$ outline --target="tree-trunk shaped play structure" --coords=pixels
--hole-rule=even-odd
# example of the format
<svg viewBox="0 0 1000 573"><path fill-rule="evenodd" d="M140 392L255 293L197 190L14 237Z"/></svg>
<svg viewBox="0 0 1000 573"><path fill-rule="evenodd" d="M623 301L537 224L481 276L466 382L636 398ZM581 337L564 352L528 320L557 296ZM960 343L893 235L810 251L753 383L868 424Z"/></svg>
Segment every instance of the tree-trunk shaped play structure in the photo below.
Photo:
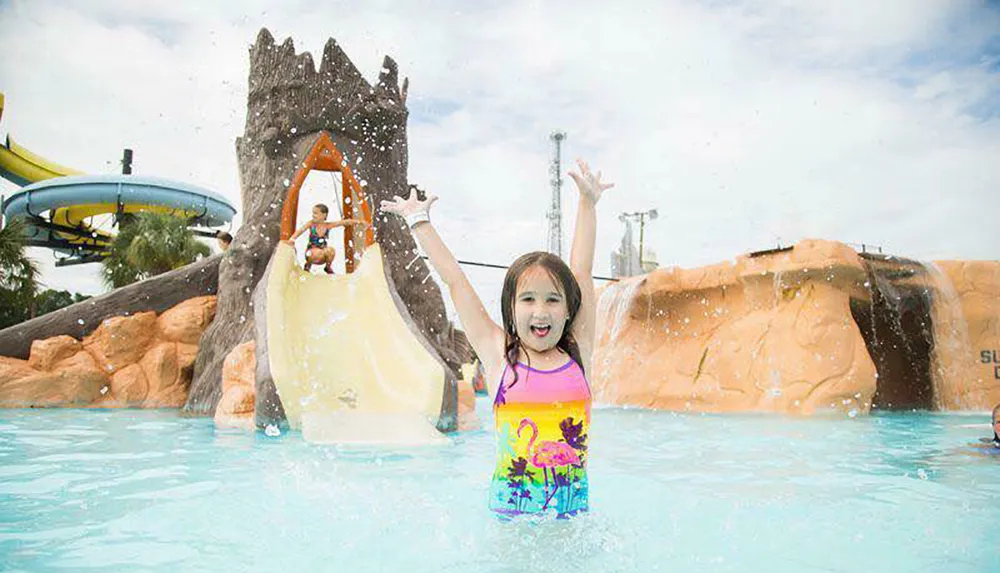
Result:
<svg viewBox="0 0 1000 573"><path fill-rule="evenodd" d="M332 38L326 43L318 71L309 53L296 54L291 38L278 46L269 32L263 28L250 51L248 110L244 134L236 142L241 181L243 223L220 265L217 314L202 337L186 411L193 414L212 414L221 396L221 371L224 358L237 344L254 339L262 309L254 309L254 293L274 254L290 214L297 212L297 195L288 193L293 186L300 186L309 170L335 168L342 176L344 215L370 209L384 199L404 194L407 188L406 83L400 89L396 63L386 56L376 85L368 83ZM414 259L415 243L402 221L377 215L370 218L374 229L345 232L345 252L348 271L365 266L363 247L375 241L367 252L380 254L378 267L384 266L389 291L403 306L401 317L414 327L438 363L445 363L449 382L444 384L440 428L447 429L452 423L445 419L454 412L454 372L461 362L453 349L454 329L447 320L441 293L421 258ZM258 369L269 345L258 345ZM280 406L263 412L265 417L278 418ZM396 309L383 306L372 310L377 313L396 313ZM340 401L349 405L353 399L348 391ZM258 396L258 409L268 395ZM285 410L298 408L285 403Z"/></svg>

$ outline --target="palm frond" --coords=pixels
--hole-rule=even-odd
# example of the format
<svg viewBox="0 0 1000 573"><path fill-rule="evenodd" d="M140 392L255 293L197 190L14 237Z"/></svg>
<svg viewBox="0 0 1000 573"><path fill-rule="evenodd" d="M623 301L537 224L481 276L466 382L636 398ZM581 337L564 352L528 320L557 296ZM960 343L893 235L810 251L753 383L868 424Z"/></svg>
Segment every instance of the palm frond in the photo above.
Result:
<svg viewBox="0 0 1000 573"><path fill-rule="evenodd" d="M109 255L103 263L102 276L107 286L116 288L184 266L210 253L210 249L198 240L187 228L184 220L169 214L147 212L138 214L130 224L123 225L111 246Z"/></svg>
<svg viewBox="0 0 1000 573"><path fill-rule="evenodd" d="M17 219L11 219L0 231L0 289L19 292L24 295L33 296L38 287L39 272L36 262L26 255L26 241L23 223Z"/></svg>

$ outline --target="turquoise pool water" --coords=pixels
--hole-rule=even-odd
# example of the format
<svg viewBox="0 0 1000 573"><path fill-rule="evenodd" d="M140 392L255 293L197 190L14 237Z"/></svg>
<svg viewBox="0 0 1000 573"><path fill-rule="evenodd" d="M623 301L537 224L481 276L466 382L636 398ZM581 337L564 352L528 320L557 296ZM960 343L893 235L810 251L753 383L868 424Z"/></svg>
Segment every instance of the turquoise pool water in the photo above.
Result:
<svg viewBox="0 0 1000 573"><path fill-rule="evenodd" d="M0 565L10 571L460 571L960 571L1000 571L1000 460L973 456L964 445L986 433L988 417L926 414L882 415L852 419L792 419L779 417L686 415L621 409L596 409L591 438L591 515L568 521L500 523L487 514L485 497L494 454L487 430L455 436L450 446L422 451L352 450L306 445L296 433L276 438L217 431L208 419L184 419L168 411L0 410Z"/></svg>

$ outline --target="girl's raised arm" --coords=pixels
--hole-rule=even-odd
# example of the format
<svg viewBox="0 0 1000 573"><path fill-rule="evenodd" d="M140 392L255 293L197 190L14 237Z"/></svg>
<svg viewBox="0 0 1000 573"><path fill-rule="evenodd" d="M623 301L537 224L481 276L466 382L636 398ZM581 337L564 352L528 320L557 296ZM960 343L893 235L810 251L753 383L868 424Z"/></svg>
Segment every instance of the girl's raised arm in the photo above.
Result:
<svg viewBox="0 0 1000 573"><path fill-rule="evenodd" d="M394 197L394 201L381 201L382 211L396 214L404 218L435 269L447 286L463 327L471 345L491 375L496 374L492 371L503 361L504 334L502 329L493 321L455 258L429 221L429 208L438 198L432 195L424 201L419 200L415 190L411 190L409 198L405 200L398 196Z"/></svg>
<svg viewBox="0 0 1000 573"><path fill-rule="evenodd" d="M311 224L311 220L301 226L290 238L288 241L293 242L307 230Z"/></svg>
<svg viewBox="0 0 1000 573"><path fill-rule="evenodd" d="M615 185L601 182L601 173L592 174L586 161L577 160L580 173L569 172L570 177L574 180L580 194L578 211L570 256L570 267L581 288L581 305L580 310L573 324L573 334L584 362L582 366L587 373L591 372L592 353L595 344L596 298L592 275L596 236L596 205L604 191Z"/></svg>
<svg viewBox="0 0 1000 573"><path fill-rule="evenodd" d="M354 219L342 219L340 220L331 222L323 223L324 229L331 229L335 228L348 226L353 225L361 225L367 227L368 223L362 220Z"/></svg>

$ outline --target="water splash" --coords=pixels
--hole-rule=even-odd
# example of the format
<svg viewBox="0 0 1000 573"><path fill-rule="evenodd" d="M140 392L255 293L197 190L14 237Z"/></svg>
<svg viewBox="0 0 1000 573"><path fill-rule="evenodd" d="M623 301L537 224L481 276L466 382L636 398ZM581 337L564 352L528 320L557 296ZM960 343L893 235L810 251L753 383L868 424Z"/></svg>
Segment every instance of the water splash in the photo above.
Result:
<svg viewBox="0 0 1000 573"><path fill-rule="evenodd" d="M931 358L934 377L936 408L966 408L971 405L967 403L965 392L942 392L947 388L967 388L977 376L974 366L967 358L974 356L967 323L959 296L950 277L936 264L932 262L923 265L936 291L936 296L932 297L932 315L934 346Z"/></svg>
<svg viewBox="0 0 1000 573"><path fill-rule="evenodd" d="M618 338L625 321L626 316L631 306L636 292L641 285L642 280L634 279L611 285L604 290L598 302L597 319L598 329L603 325L611 325L609 342L612 342ZM598 332L598 339L604 333Z"/></svg>

